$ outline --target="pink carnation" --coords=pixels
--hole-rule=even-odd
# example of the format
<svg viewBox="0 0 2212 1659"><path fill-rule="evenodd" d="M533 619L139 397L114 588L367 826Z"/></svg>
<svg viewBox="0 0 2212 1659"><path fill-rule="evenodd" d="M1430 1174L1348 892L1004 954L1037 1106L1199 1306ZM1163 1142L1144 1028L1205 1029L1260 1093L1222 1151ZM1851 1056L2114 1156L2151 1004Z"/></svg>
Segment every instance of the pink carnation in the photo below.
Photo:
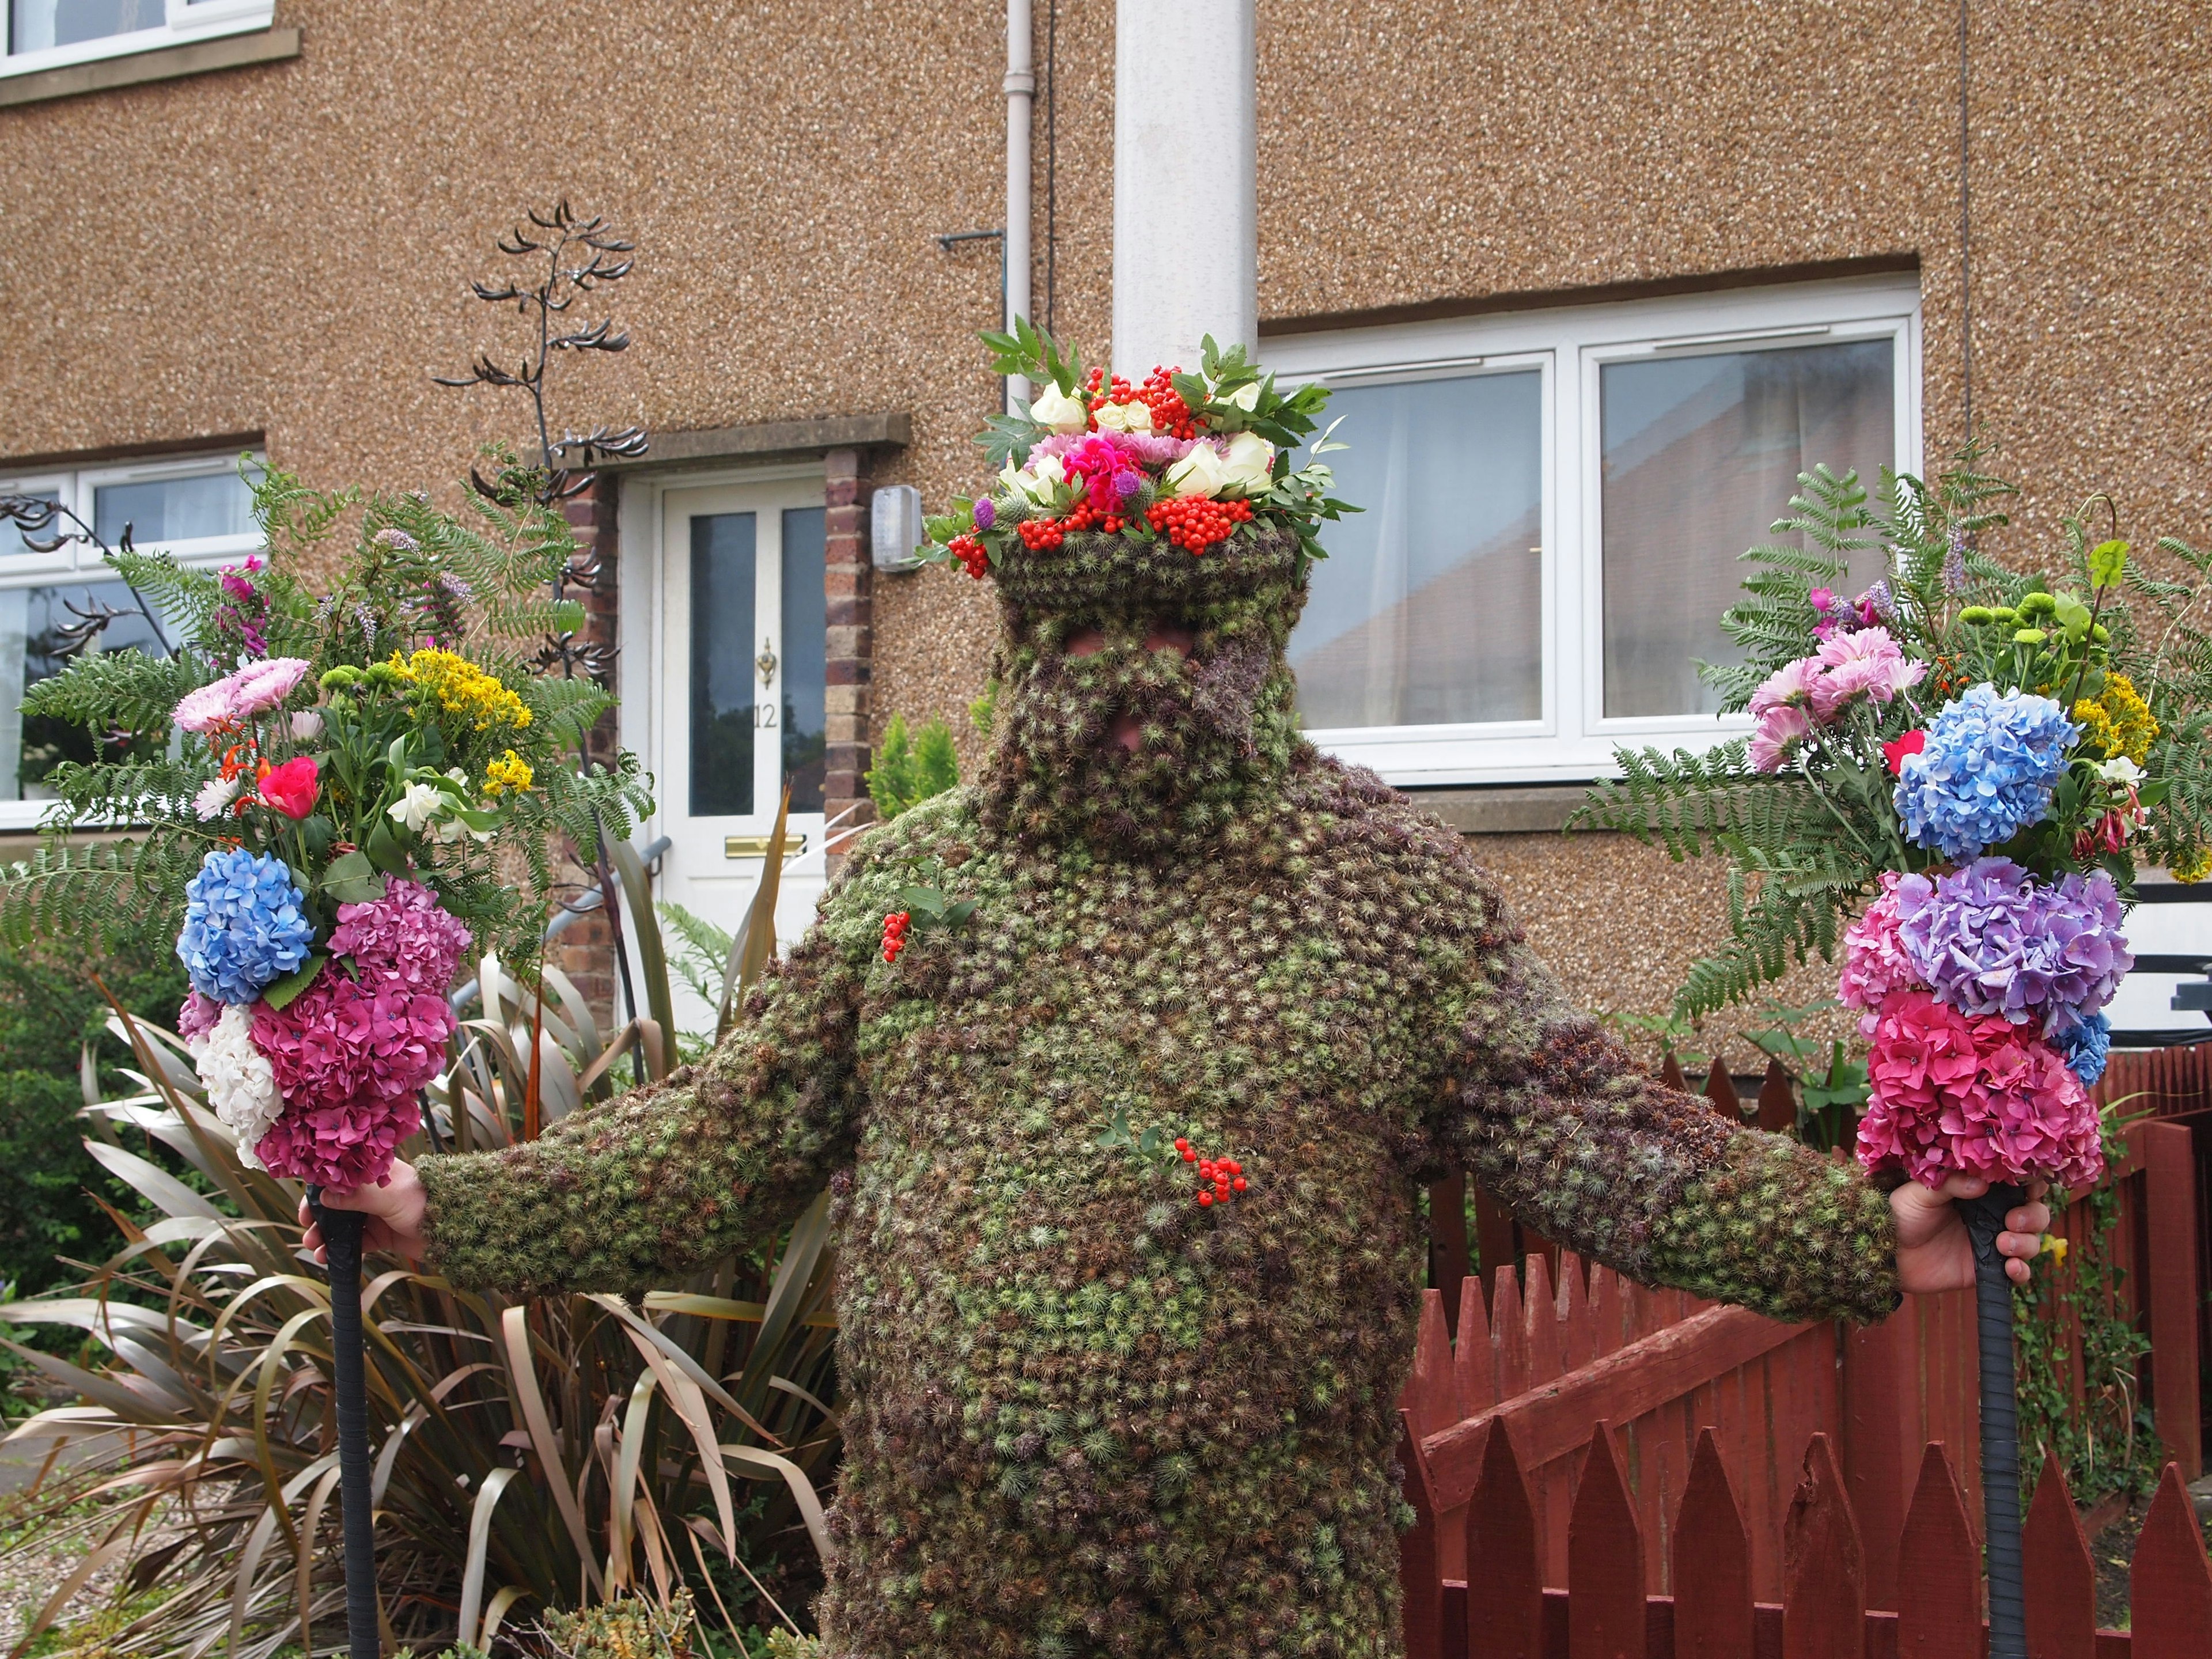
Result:
<svg viewBox="0 0 2212 1659"><path fill-rule="evenodd" d="M381 900L340 905L328 949L333 956L351 956L363 982L380 988L394 988L443 994L448 989L473 939L466 927L441 907L433 893L419 884L394 878Z"/></svg>
<svg viewBox="0 0 2212 1659"><path fill-rule="evenodd" d="M1877 702L1887 702L1918 683L1926 672L1926 665L1907 659L1885 628L1872 627L1830 637L1820 646L1816 659L1826 671L1812 687L1811 696L1815 718L1824 723L1833 720L1850 700L1863 693Z"/></svg>
<svg viewBox="0 0 2212 1659"><path fill-rule="evenodd" d="M2054 1048L1998 1017L1968 1018L1921 990L1899 990L1882 1000L1868 1061L1872 1097L1858 1129L1857 1156L1868 1168L1898 1167L1931 1189L1960 1172L2009 1183L2044 1177L2074 1188L2094 1182L2103 1171L2097 1111L2082 1085Z"/></svg>
<svg viewBox="0 0 2212 1659"><path fill-rule="evenodd" d="M1875 1012L1893 991L1928 988L1899 940L1897 891L1900 881L1910 879L1925 884L1925 878L1905 878L1894 872L1884 872L1880 878L1881 893L1847 931L1844 941L1844 961L1839 980L1838 996L1846 1006L1867 1011L1861 1023L1862 1035L1872 1036L1876 1022Z"/></svg>
<svg viewBox="0 0 2212 1659"><path fill-rule="evenodd" d="M271 1173L313 1183L337 1192L386 1183L397 1146L421 1127L421 1112L412 1095L395 1099L365 1097L311 1107L289 1106L254 1147L256 1155Z"/></svg>
<svg viewBox="0 0 2212 1659"><path fill-rule="evenodd" d="M313 665L302 659L278 658L249 663L232 675L187 694L173 710L173 721L184 731L202 734L246 719L276 707L291 695Z"/></svg>

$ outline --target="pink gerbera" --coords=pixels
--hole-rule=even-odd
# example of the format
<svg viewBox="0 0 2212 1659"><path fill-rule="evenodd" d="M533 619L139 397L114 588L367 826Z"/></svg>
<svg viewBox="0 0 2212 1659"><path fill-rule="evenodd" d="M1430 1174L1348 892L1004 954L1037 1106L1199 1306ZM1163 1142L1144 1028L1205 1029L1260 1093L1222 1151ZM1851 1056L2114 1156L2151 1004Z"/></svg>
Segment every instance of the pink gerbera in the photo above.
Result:
<svg viewBox="0 0 2212 1659"><path fill-rule="evenodd" d="M181 730L202 734L276 708L289 696L312 666L305 659L277 658L249 663L232 675L187 694L173 708L172 719Z"/></svg>

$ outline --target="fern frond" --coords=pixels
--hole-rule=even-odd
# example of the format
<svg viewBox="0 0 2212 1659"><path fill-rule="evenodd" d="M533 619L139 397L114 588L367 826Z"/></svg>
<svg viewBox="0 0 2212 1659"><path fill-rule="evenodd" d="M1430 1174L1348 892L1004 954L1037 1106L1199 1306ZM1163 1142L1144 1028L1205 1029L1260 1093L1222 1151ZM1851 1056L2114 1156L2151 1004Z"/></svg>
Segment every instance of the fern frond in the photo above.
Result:
<svg viewBox="0 0 2212 1659"><path fill-rule="evenodd" d="M114 732L166 733L177 702L203 683L203 670L196 656L151 657L134 647L119 651L83 653L71 659L62 672L36 684L25 693L21 710L25 717L54 717L101 736Z"/></svg>

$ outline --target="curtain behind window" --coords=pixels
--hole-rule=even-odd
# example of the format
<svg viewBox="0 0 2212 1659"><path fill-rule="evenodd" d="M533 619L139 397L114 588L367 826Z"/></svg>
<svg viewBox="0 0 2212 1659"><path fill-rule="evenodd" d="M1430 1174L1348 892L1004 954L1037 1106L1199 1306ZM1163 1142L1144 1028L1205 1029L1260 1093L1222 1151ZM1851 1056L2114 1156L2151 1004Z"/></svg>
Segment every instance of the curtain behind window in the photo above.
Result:
<svg viewBox="0 0 2212 1659"><path fill-rule="evenodd" d="M1822 462L1838 474L1854 467L1870 489L1895 453L1893 342L1883 340L1613 363L1601 369L1604 624L1604 714L1608 717L1716 713L1719 695L1698 678L1696 659L1730 663L1742 659L1717 623L1747 573L1736 556L1755 543L1775 540L1768 527L1785 513L1798 474ZM1858 592L1882 573L1878 557L1850 572L1845 592Z"/></svg>

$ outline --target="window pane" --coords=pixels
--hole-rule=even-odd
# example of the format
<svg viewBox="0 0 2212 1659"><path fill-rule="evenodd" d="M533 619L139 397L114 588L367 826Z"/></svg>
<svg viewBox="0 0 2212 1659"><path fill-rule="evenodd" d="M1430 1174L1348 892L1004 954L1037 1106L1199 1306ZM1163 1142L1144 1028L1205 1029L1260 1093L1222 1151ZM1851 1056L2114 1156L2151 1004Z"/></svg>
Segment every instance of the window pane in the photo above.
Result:
<svg viewBox="0 0 2212 1659"><path fill-rule="evenodd" d="M26 532L21 525L11 520L0 520L0 557L33 552L26 541ZM28 533L38 541L49 541L74 527L65 520L57 520L50 522L42 529ZM25 498L48 502L59 501L58 492L51 489L19 492Z"/></svg>
<svg viewBox="0 0 2212 1659"><path fill-rule="evenodd" d="M1541 717L1541 377L1533 370L1336 391L1328 410L1347 449L1326 457L1337 473L1336 495L1366 509L1323 530L1328 557L1314 567L1307 609L1289 644L1304 723L1312 729L1529 720Z"/></svg>
<svg viewBox="0 0 2212 1659"><path fill-rule="evenodd" d="M166 26L165 0L11 0L10 52L29 52Z"/></svg>
<svg viewBox="0 0 2212 1659"><path fill-rule="evenodd" d="M690 521L690 815L696 817L738 815L754 811L756 601L756 516L750 513L696 515Z"/></svg>
<svg viewBox="0 0 2212 1659"><path fill-rule="evenodd" d="M1604 708L1607 717L1715 713L1720 696L1699 680L1694 660L1741 661L1717 619L1736 598L1744 571L1735 556L1770 537L1769 526L1784 513L1798 474L1821 462L1838 473L1854 467L1869 484L1894 458L1893 342L1883 340L1607 364L1601 370ZM1857 592L1881 573L1878 560L1850 572L1850 592Z"/></svg>
<svg viewBox="0 0 2212 1659"><path fill-rule="evenodd" d="M128 524L139 546L209 538L254 533L251 487L233 471L200 476L96 487L94 493L94 529L101 539L112 547Z"/></svg>
<svg viewBox="0 0 2212 1659"><path fill-rule="evenodd" d="M783 772L791 789L790 809L796 813L823 811L826 760L826 665L825 509L787 509L782 514L781 717Z"/></svg>
<svg viewBox="0 0 2212 1659"><path fill-rule="evenodd" d="M0 800L51 799L41 781L63 760L90 762L101 751L112 756L122 751L112 744L100 750L80 726L48 718L27 720L21 716L21 698L30 686L60 672L73 651L137 648L160 655L161 647L124 583L0 590ZM118 612L103 628L90 627L105 610Z"/></svg>

